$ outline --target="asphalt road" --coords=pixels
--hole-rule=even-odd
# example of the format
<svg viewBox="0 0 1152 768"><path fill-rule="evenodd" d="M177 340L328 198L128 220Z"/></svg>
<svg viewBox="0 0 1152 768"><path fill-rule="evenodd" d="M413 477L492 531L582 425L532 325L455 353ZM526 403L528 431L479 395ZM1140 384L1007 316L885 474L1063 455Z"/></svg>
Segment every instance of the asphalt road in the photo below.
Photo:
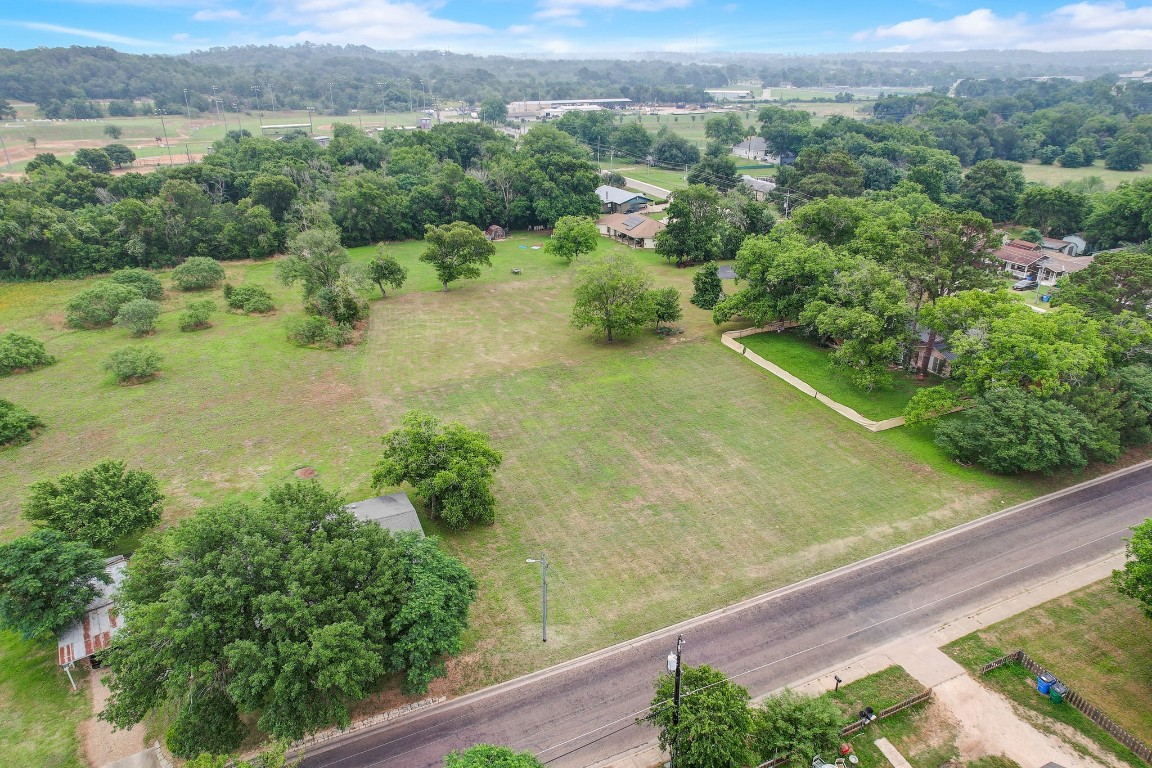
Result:
<svg viewBox="0 0 1152 768"><path fill-rule="evenodd" d="M656 729L633 724L651 701L654 679L664 668L678 632L685 634L684 664L707 664L727 672L756 696L827 669L900 637L931 629L1080 564L1086 564L1121 549L1130 527L1152 516L1152 468L1150 464L1008 510L884 554L540 673L457 699L408 718L334 740L305 758L305 768L440 768L445 753L483 742L534 751L548 766L583 767L654 741Z"/></svg>

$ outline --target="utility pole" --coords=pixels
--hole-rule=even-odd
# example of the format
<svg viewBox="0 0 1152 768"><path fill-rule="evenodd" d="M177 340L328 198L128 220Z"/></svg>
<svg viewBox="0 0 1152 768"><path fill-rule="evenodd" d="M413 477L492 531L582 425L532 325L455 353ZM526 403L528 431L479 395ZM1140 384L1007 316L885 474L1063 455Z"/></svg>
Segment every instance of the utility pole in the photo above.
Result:
<svg viewBox="0 0 1152 768"><path fill-rule="evenodd" d="M387 128L386 96L385 86L388 84L385 82L377 82L377 85L381 87L381 108L383 113L384 127Z"/></svg>
<svg viewBox="0 0 1152 768"><path fill-rule="evenodd" d="M333 81L328 83L330 94L330 109L332 114L335 114L334 89L334 85Z"/></svg>
<svg viewBox="0 0 1152 768"><path fill-rule="evenodd" d="M0 148L2 148L5 159L6 164L9 171L11 170L11 163L6 146L3 140L3 136L0 136Z"/></svg>
<svg viewBox="0 0 1152 768"><path fill-rule="evenodd" d="M527 559L526 563L541 563L542 592L542 642L547 642L547 563L546 556L542 554L539 559Z"/></svg>
<svg viewBox="0 0 1152 768"><path fill-rule="evenodd" d="M670 768L675 768L676 762L676 741L680 720L682 667L681 663L683 643L684 639L682 633L677 637L676 650L668 655L668 671L674 674L674 695L673 724L671 746Z"/></svg>
<svg viewBox="0 0 1152 768"><path fill-rule="evenodd" d="M250 88L255 94L257 109L258 113L261 109L260 102L260 86L255 85Z"/></svg>
<svg viewBox="0 0 1152 768"><path fill-rule="evenodd" d="M212 84L212 95L213 105L216 110L219 119L220 112L219 107L219 101L217 97L217 86Z"/></svg>
<svg viewBox="0 0 1152 768"><path fill-rule="evenodd" d="M183 89L183 93L186 104L187 118L190 125L191 121L190 104L188 94L188 88Z"/></svg>
<svg viewBox="0 0 1152 768"><path fill-rule="evenodd" d="M270 91L271 97L271 111L275 112L275 92L273 84L268 84L267 87Z"/></svg>

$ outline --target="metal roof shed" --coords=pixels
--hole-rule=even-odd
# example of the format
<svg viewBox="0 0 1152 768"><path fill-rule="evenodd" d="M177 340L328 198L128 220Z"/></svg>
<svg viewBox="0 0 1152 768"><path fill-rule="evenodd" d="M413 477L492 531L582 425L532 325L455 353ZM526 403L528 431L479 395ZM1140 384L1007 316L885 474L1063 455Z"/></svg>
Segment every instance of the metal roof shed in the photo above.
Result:
<svg viewBox="0 0 1152 768"><path fill-rule="evenodd" d="M100 594L88 605L85 615L62 631L58 637L58 663L65 668L71 682L70 668L78 661L91 656L109 645L112 638L122 625L122 619L114 612L113 599L125 575L128 560L122 555L106 559L106 569L111 579L110 584L100 584Z"/></svg>
<svg viewBox="0 0 1152 768"><path fill-rule="evenodd" d="M406 493L398 492L348 504L345 508L352 512L360 521L371 521L394 533L413 531L423 537L424 533L416 511Z"/></svg>

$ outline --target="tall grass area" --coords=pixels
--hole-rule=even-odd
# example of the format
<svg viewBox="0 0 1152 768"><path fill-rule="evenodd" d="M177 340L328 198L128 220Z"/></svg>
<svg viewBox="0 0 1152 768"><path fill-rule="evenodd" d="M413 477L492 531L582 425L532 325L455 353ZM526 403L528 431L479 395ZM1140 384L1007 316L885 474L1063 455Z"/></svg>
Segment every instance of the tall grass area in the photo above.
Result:
<svg viewBox="0 0 1152 768"><path fill-rule="evenodd" d="M40 416L49 425L30 445L0 452L0 541L28 530L18 511L31 483L114 458L158 475L164 493L166 525L229 498L255 498L305 465L318 470L317 480L353 501L375 494L369 479L384 435L413 407L486 431L505 458L493 488L497 503L497 523L455 535L422 518L472 570L481 586L462 653L433 692L458 693L558 662L867 556L1033 496L1042 487L1030 480L994 477L951 463L926 442L868 433L722 347L710 314L689 305L692 271L674 269L651 252L635 252L658 286L676 286L684 298L683 334L664 339L649 331L610 346L570 327L572 269L539 249L543 237L519 233L498 245L493 267L478 280L460 281L443 294L431 268L417 261L423 245L415 241L386 246L410 272L406 287L374 301L362 345L332 352L291 347L284 324L302 311L298 292L277 283L272 262L224 264L231 282L261 284L273 294L278 312L264 318L218 312L211 330L181 334L176 319L187 299L213 298L222 307L220 290L191 295L168 291L155 336L136 340L121 328L77 332L63 327L63 305L90 280L0 285L0 331L17 330L44 340L57 365L3 380L4 395ZM99 366L111 351L124 346L152 346L166 358L160 378L144 385L120 388ZM539 644L539 576L523 560L543 551L552 566L548 645ZM12 703L16 709L40 707L36 694ZM362 248L352 258L366 262L375 248ZM624 247L602 238L601 253Z"/></svg>
<svg viewBox="0 0 1152 768"><path fill-rule="evenodd" d="M1121 183L1134 181L1146 178L1152 174L1152 164L1146 164L1140 171L1114 171L1106 168L1103 160L1097 160L1092 166L1076 168L1065 168L1056 164L1042 165L1035 161L1031 161L1022 165L1024 175L1027 181L1056 186L1066 182L1078 181L1090 176L1099 177L1103 182L1105 190L1112 190Z"/></svg>

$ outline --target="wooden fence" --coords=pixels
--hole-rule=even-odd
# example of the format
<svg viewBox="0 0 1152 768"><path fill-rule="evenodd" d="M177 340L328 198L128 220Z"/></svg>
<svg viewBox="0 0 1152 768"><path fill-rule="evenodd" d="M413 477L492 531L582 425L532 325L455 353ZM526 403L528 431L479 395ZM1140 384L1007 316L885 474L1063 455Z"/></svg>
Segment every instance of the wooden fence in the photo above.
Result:
<svg viewBox="0 0 1152 768"><path fill-rule="evenodd" d="M920 693L906 699L875 714L875 720L883 719L930 699L933 695L931 689L926 689ZM840 737L846 737L859 732L874 720L867 720L859 719L840 730ZM789 761L791 755L785 754L771 759L758 765L756 768L775 768Z"/></svg>
<svg viewBox="0 0 1152 768"><path fill-rule="evenodd" d="M1096 706L1067 685L1069 689L1063 700L1073 706L1119 742L1147 763L1152 764L1152 749L1116 723ZM1046 674L1058 677L1034 661L1021 649L981 666L980 675L986 674L990 671L1013 662L1019 663L1035 675Z"/></svg>

